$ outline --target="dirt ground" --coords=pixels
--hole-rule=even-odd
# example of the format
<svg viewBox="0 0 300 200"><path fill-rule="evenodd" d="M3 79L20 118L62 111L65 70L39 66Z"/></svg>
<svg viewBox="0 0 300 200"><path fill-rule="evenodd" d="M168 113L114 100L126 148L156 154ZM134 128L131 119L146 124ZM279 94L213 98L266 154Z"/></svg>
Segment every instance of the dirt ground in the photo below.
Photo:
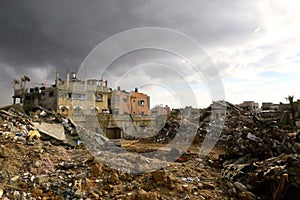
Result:
<svg viewBox="0 0 300 200"><path fill-rule="evenodd" d="M0 150L0 167L1 177L0 194L2 198L11 199L229 199L226 187L220 177L220 170L212 166L214 161L207 159L200 162L197 158L198 147L195 145L189 148L189 154L185 154L186 162L171 162L168 167L149 173L145 173L137 175L130 174L112 169L95 160L84 147L67 150L60 146L55 146L48 142L37 140L29 144L9 136L2 136ZM162 148L163 144L142 144L137 141L122 141L123 146L140 151L150 149ZM209 156L214 160L223 150L215 148Z"/></svg>

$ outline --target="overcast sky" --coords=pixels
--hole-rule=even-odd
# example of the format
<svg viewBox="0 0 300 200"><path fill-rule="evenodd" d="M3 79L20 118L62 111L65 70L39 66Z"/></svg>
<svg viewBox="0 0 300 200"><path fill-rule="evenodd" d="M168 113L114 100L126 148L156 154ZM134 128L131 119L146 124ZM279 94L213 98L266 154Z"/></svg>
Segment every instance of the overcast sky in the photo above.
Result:
<svg viewBox="0 0 300 200"><path fill-rule="evenodd" d="M66 72L78 71L83 61L98 44L114 35L127 30L144 27L157 27L166 28L180 32L192 38L204 48L208 56L219 72L224 88L225 100L235 103L240 103L245 100L283 102L285 97L294 94L295 99L300 98L300 81L299 77L300 49L300 14L298 1L263 0L255 1L217 0L171 1L111 0L85 1L79 0L17 1L0 1L0 64L1 68L0 79L0 105L11 104L12 98L13 79L17 79L26 74L31 78L31 86L38 86L42 82L54 83L56 69L64 77ZM158 79L168 82L180 79L176 74L165 71L155 73L161 65L157 62L167 58L173 60L165 70L176 65L176 58L162 53L158 56L157 51L149 52L145 50L136 53L133 58L131 53L115 61L106 77L110 86L115 86L116 75L125 77L128 65L142 65L145 61L146 67L136 71L137 86L144 92L148 92L151 96L152 105L161 103L170 105L174 107L186 105L177 101L176 94L163 85L147 86L147 81ZM198 104L191 105L202 107L207 106L211 100L208 89L204 85L205 80L199 80L190 73L191 87L194 91ZM129 84L121 80L121 87L128 90L133 89L135 83ZM172 84L180 84L181 80ZM138 84L144 81L146 85ZM126 80L133 80L131 76ZM151 58L156 61L151 63ZM179 92L183 87L178 87ZM133 63L137 57L139 60Z"/></svg>

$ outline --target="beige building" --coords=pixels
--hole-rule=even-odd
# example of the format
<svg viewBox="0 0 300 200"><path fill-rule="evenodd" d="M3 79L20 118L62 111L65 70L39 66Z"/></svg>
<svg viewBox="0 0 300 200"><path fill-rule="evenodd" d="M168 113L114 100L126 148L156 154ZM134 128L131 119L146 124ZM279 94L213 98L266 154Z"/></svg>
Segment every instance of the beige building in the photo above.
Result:
<svg viewBox="0 0 300 200"><path fill-rule="evenodd" d="M111 89L107 87L107 81L99 80L85 80L87 81L78 80L75 73L71 73L71 78L68 73L65 81L61 81L57 72L55 84L51 87L40 87L32 88L28 91L25 94L23 105L25 111L29 111L34 110L41 106L49 110L51 110L73 119L76 121L81 121L85 119L83 115L95 115L98 113L109 112L108 101L108 96L111 91Z"/></svg>
<svg viewBox="0 0 300 200"><path fill-rule="evenodd" d="M161 105L156 105L155 107L151 109L151 116L155 116L168 115L170 114L170 107L168 105L164 106L162 105L164 104L159 104Z"/></svg>
<svg viewBox="0 0 300 200"><path fill-rule="evenodd" d="M14 95L13 98L15 103L17 99L20 99L20 103L23 103L23 107L25 111L34 111L41 108L40 106L49 110L59 113L64 116L73 119L78 125L82 124L87 128L93 131L98 132L102 129L107 137L113 139L121 138L122 132L121 127L127 127L127 131L132 128L136 130L149 125L151 121L150 116L150 98L147 94L141 93L137 90L130 92L118 89L113 91L108 86L107 81L93 79L87 80L78 80L75 73L67 74L66 78L63 82L60 78L57 72L55 84L50 87L38 87L27 89L25 88L26 81L22 82L20 88L15 87Z"/></svg>
<svg viewBox="0 0 300 200"><path fill-rule="evenodd" d="M253 101L242 101L244 102L238 105L242 110L250 112L256 113L260 111L259 107L259 103L257 103Z"/></svg>

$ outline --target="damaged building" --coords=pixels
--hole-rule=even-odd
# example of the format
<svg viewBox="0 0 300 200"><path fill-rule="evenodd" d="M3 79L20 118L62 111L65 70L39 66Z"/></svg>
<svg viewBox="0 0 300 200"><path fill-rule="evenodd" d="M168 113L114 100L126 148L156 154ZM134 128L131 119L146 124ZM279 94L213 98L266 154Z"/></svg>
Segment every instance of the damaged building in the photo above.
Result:
<svg viewBox="0 0 300 200"><path fill-rule="evenodd" d="M238 107L242 109L244 111L249 112L256 113L260 111L259 105L260 104L253 101L243 101L243 103L239 104Z"/></svg>
<svg viewBox="0 0 300 200"><path fill-rule="evenodd" d="M97 132L100 128L112 138L116 139L121 137L121 133L120 124L128 124L127 121L134 121L135 126L147 126L150 122L150 97L146 94L139 92L136 87L134 91L128 92L119 88L115 91L108 87L108 81L104 80L92 79L82 80L78 79L75 72L67 73L65 80L62 81L57 71L56 76L55 84L50 87L42 86L43 87L26 88L26 82L30 81L29 77L22 77L21 82L16 80L15 79L13 100L14 104L19 100L26 112L34 111L42 108L60 114L64 117L72 119L78 124L83 124L92 130ZM129 114L130 118L125 116Z"/></svg>
<svg viewBox="0 0 300 200"><path fill-rule="evenodd" d="M23 104L24 111L32 111L38 109L40 106L47 109L58 113L66 117L72 118L76 121L80 121L84 120L84 115L95 115L104 112L108 112L108 97L111 89L107 87L107 81L99 80L94 80L96 79L86 81L78 80L75 73L67 74L66 78L63 82L60 78L57 71L55 84L50 87L38 87L27 89L25 89ZM19 90L15 90L15 92Z"/></svg>
<svg viewBox="0 0 300 200"><path fill-rule="evenodd" d="M151 97L146 94L139 92L138 93L138 88L135 88L135 90L130 92L123 90L122 91L120 87L119 86L117 90L113 90L110 94L111 104L110 109L111 107L111 112L116 115L122 115L127 114L145 116L149 116L150 114L150 98Z"/></svg>

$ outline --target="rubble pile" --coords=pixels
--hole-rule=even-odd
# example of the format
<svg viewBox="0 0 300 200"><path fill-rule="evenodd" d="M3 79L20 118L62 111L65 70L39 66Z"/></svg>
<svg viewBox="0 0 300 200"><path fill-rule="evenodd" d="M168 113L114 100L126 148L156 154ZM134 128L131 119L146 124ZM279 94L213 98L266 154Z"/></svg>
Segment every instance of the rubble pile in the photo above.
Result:
<svg viewBox="0 0 300 200"><path fill-rule="evenodd" d="M196 154L190 156L186 163L174 162L156 171L146 173L134 174L130 174L126 173L126 169L120 171L110 168L99 161L87 151L86 147L82 144L73 148L64 141L59 140L61 136L55 130L63 131L67 135L75 135L80 129L71 121L42 108L29 116L20 111L12 107L6 110L0 110L0 198L5 200L14 199L29 199L33 200L40 199L158 199L223 199L226 194L226 189L223 184L219 180L219 171L204 164L196 166L197 158ZM105 151L101 154L108 160L118 160L118 158L113 158L109 151ZM135 152L148 151L146 147L140 148L133 148ZM130 151L126 153L130 159L138 159L138 157L131 156ZM126 168L126 162L120 161L120 166ZM149 162L150 158L140 160ZM109 149L113 151L113 146Z"/></svg>
<svg viewBox="0 0 300 200"><path fill-rule="evenodd" d="M30 200L42 199L148 199L226 199L226 189L219 180L219 171L209 167L207 163L196 166L196 154L185 163L171 163L168 167L149 173L145 173L137 175L132 174L128 174L123 171L115 170L99 162L84 148L67 149L62 146L57 146L53 145L48 141L44 141L37 139L30 144L16 141L11 137L1 136L0 156L0 198L5 199L32 199Z"/></svg>
<svg viewBox="0 0 300 200"><path fill-rule="evenodd" d="M34 113L30 113L30 116L27 115L19 105L12 105L0 110L0 135L6 135L12 137L16 140L18 140L29 143L34 139L38 139L47 140L54 144L58 144L68 146L74 148L79 138L75 125L72 120L64 118L57 114L41 107L40 106L41 110L38 110Z"/></svg>
<svg viewBox="0 0 300 200"><path fill-rule="evenodd" d="M300 172L299 168L300 158L300 141L299 139L300 133L293 130L284 130L279 128L276 122L263 122L254 114L240 111L231 104L225 104L227 113L221 137L218 142L218 146L224 148L225 155L221 157L222 163L222 179L227 182L229 194L240 199L255 199L258 197L268 199L279 199L283 197L289 185L299 189L300 183ZM200 124L199 132L203 136L214 133L209 123L204 122Z"/></svg>
<svg viewBox="0 0 300 200"><path fill-rule="evenodd" d="M261 120L254 114L244 112L230 103L225 102L221 105L226 107L227 116L220 119L221 123L211 120L212 107L207 108L201 117L194 120L200 122L196 139L185 154L180 156L175 162L171 161L152 172L142 173L148 163L155 165L168 161L168 157L159 157L158 150L178 153L176 146L169 150L166 144L174 139L178 131L183 130L187 132L194 129L195 123L185 123L178 117L169 118L164 127L155 136L138 140L122 140L119 146L97 133L89 134L82 127L78 127L72 121L41 107L38 111L26 115L21 108L14 106L0 109L0 199L29 199L33 200L42 199L155 199L159 200L172 199L229 199L233 200L242 199L247 200L262 199L298 199L300 189L300 133L293 129L280 129L276 122L265 122ZM199 158L199 148L205 137L213 137L219 140L216 146L207 156ZM77 146L78 135L91 144L96 141L103 146L83 144ZM213 133L222 127L222 133L220 137ZM115 163L114 170L110 166L110 161ZM108 162L100 162L101 158ZM132 174L127 172L141 172Z"/></svg>
<svg viewBox="0 0 300 200"><path fill-rule="evenodd" d="M55 146L40 140L36 140L33 145L27 145L8 139L1 144L0 183L0 198L7 199L115 199L202 199L225 199L226 189L218 179L218 170L210 168L203 164L199 166L195 166L195 160L191 159L186 163L172 163L170 166L151 173L145 173L138 175L127 174L123 171L114 170L104 165L96 160L84 149L71 149L67 150L60 146Z"/></svg>
<svg viewBox="0 0 300 200"><path fill-rule="evenodd" d="M173 120L168 119L170 120L167 120L162 129L157 132L154 136L150 137L145 137L140 139L140 142L147 143L159 143L166 144L170 142L176 135L180 126L180 120L176 119L171 119Z"/></svg>

